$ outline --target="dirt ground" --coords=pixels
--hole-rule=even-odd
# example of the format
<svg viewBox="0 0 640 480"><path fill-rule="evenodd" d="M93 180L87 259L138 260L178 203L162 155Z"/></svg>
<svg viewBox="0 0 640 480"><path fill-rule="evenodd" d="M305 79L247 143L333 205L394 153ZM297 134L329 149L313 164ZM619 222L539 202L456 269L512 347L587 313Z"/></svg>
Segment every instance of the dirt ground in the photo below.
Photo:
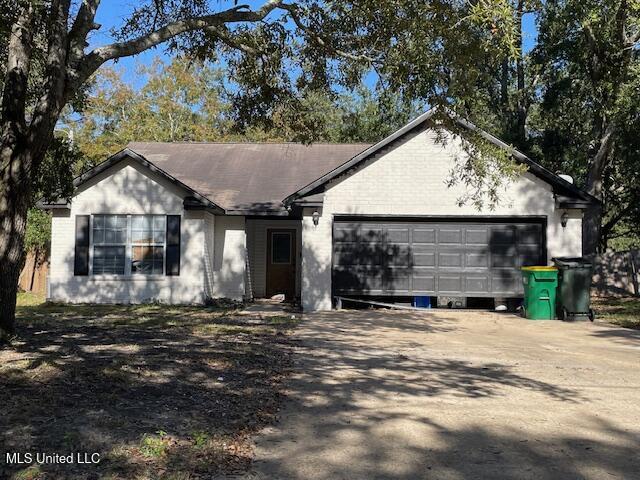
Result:
<svg viewBox="0 0 640 480"><path fill-rule="evenodd" d="M198 479L224 473L245 471L252 459L251 435L273 421L281 402L281 384L291 365L290 330L296 322L288 316L241 315L228 309L152 305L132 307L118 306L71 306L39 305L35 302L19 308L18 330L20 335L12 347L0 349L0 442L1 448L0 478L31 479ZM101 454L98 465L77 464L7 465L6 452L63 454L76 453Z"/></svg>
<svg viewBox="0 0 640 480"><path fill-rule="evenodd" d="M246 478L287 480L462 479L564 480L577 479L640 479L640 331L625 329L604 323L544 321L531 321L507 314L435 310L430 313L375 311L345 311L306 315L296 333L298 339L295 366L282 415L277 425L266 429L257 439L257 458Z"/></svg>

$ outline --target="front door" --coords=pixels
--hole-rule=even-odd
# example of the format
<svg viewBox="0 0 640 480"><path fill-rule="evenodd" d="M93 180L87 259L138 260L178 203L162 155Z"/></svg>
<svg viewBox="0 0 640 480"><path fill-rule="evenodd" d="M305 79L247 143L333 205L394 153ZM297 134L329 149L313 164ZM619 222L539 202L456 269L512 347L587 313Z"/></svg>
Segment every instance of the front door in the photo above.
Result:
<svg viewBox="0 0 640 480"><path fill-rule="evenodd" d="M266 295L270 297L277 294L284 294L287 301L293 300L295 296L296 264L296 229L267 229L267 235L268 239L267 244Z"/></svg>

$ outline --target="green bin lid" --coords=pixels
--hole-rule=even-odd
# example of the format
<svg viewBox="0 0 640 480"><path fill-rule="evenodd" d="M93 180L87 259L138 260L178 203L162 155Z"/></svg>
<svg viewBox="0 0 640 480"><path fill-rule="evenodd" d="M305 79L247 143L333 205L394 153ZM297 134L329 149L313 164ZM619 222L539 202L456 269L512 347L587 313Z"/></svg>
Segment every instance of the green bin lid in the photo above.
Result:
<svg viewBox="0 0 640 480"><path fill-rule="evenodd" d="M527 267L522 267L521 270L526 271L555 271L559 270L555 267L551 266L525 266Z"/></svg>
<svg viewBox="0 0 640 480"><path fill-rule="evenodd" d="M585 258L581 257L556 257L552 259L555 264L563 268L592 268L592 262Z"/></svg>

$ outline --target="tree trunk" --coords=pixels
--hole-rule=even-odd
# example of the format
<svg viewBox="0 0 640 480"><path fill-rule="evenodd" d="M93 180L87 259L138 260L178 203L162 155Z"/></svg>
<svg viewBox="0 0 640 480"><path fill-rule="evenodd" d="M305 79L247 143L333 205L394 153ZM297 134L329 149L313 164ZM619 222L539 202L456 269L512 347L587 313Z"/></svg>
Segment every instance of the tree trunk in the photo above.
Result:
<svg viewBox="0 0 640 480"><path fill-rule="evenodd" d="M8 341L15 333L15 311L19 276L24 260L24 240L28 207L30 198L29 166L30 160L26 151L14 144L4 141L0 151L0 165L2 165L2 184L0 188L0 343Z"/></svg>
<svg viewBox="0 0 640 480"><path fill-rule="evenodd" d="M608 161L613 145L613 135L615 131L614 124L603 119L602 124L607 124L601 129L602 133L600 137L598 149L590 162L587 178L587 192L600 200L603 200L603 181L604 171ZM583 219L583 256L593 257L598 251L600 246L600 233L602 222L603 208L599 206L586 209Z"/></svg>
<svg viewBox="0 0 640 480"><path fill-rule="evenodd" d="M602 219L602 207L598 206L593 206L584 211L582 225L582 254L584 257L593 258L597 253L600 248L600 231Z"/></svg>

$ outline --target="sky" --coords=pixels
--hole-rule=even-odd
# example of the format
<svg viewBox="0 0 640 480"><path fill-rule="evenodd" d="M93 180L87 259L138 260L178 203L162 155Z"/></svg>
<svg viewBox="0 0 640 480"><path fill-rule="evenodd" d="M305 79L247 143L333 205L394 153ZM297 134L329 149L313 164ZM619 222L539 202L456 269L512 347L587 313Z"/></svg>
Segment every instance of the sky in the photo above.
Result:
<svg viewBox="0 0 640 480"><path fill-rule="evenodd" d="M131 0L109 0L102 2L96 17L96 22L101 24L101 28L92 34L90 46L95 47L113 42L114 40L110 34L110 29L120 27L137 3ZM123 72L123 79L135 88L140 88L144 84L145 79L136 74L136 66L140 64L148 65L157 57L167 60L171 57L165 52L164 47L160 46L146 51L135 56L119 59L115 65L111 61L107 65L114 66ZM536 33L535 18L531 13L523 18L523 47L525 52L529 52L535 44L537 32ZM243 0L242 4L247 4L254 8L260 6L264 1L248 0ZM234 1L218 1L214 3L219 7L227 5L232 6ZM375 81L375 75L370 75L366 81L368 83Z"/></svg>

